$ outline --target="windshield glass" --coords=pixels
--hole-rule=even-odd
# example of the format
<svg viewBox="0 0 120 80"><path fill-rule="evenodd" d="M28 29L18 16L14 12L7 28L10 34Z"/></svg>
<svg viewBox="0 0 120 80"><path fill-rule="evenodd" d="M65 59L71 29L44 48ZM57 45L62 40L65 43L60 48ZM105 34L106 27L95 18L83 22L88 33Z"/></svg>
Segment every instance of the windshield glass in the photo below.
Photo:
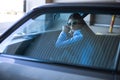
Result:
<svg viewBox="0 0 120 80"><path fill-rule="evenodd" d="M23 24L5 40L7 44L3 45L2 44L2 49L4 45L4 50L2 51L6 54L21 56L32 58L49 62L61 63L66 64L78 66L83 66L104 69L115 69L116 59L117 59L119 42L120 28L120 17L119 15L109 14L89 14L83 13L77 12L79 13L49 13L37 16L38 17L32 18L30 19Z"/></svg>

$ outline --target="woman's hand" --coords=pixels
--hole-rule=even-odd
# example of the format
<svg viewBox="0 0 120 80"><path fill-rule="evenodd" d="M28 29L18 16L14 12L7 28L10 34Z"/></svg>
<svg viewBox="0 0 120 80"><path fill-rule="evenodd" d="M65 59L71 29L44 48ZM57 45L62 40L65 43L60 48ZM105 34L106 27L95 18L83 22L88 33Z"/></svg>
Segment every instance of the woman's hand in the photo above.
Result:
<svg viewBox="0 0 120 80"><path fill-rule="evenodd" d="M70 31L70 27L68 26L63 26L62 28L62 32L63 30L66 34L67 33Z"/></svg>

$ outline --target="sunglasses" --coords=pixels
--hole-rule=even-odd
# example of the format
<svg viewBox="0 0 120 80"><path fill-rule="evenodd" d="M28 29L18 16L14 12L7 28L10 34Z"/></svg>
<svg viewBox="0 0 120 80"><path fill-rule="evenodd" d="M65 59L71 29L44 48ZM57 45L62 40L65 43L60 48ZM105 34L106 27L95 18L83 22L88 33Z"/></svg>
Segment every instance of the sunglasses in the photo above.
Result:
<svg viewBox="0 0 120 80"><path fill-rule="evenodd" d="M74 26L80 23L78 21L74 21L66 24L69 26Z"/></svg>

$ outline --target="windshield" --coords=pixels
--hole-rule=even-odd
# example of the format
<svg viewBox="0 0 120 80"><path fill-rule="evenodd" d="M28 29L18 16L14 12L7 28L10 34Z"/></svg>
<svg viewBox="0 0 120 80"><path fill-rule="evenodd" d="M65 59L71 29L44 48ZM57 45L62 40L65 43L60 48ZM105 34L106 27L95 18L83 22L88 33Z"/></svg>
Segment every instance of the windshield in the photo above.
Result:
<svg viewBox="0 0 120 80"><path fill-rule="evenodd" d="M60 63L78 66L83 66L96 68L101 69L107 69L111 70L115 69L116 59L117 59L119 43L120 27L120 17L119 15L109 14L93 14L83 13L77 12L79 13L49 13L40 15L34 18L31 18L23 24L5 40L7 44L1 44L3 49L3 45L4 46L3 53L13 55L22 56L50 62Z"/></svg>

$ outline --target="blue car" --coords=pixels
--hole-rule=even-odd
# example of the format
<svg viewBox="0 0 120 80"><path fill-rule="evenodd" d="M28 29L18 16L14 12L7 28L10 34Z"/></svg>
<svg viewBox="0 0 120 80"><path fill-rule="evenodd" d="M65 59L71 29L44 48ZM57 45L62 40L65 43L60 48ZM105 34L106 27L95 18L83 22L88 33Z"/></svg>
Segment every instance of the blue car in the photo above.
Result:
<svg viewBox="0 0 120 80"><path fill-rule="evenodd" d="M9 29L0 36L0 53L1 51L0 58L0 80L120 80L120 3L99 3L93 2L95 3L53 3L44 5L36 8L32 10L10 27ZM70 16L73 14L77 14L81 16L80 19L82 21L76 21L70 22ZM79 25L83 26L79 30L73 29L73 27Z"/></svg>

